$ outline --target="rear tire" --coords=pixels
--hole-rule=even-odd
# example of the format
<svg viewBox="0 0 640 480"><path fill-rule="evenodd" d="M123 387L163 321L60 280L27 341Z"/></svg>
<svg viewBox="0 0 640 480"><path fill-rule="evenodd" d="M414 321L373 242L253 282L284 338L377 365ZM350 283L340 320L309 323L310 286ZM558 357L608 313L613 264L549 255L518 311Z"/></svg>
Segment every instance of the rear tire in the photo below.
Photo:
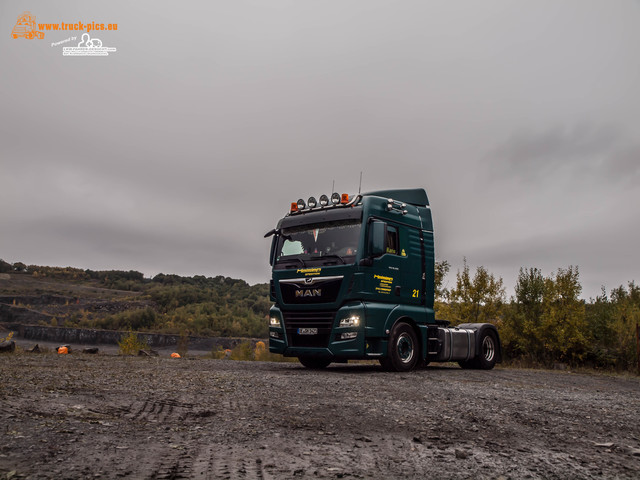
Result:
<svg viewBox="0 0 640 480"><path fill-rule="evenodd" d="M491 330L485 329L481 335L479 345L480 343L480 351L475 361L476 365L476 368L487 370L493 369L497 360L498 350L498 344L496 334Z"/></svg>
<svg viewBox="0 0 640 480"><path fill-rule="evenodd" d="M405 322L397 322L391 333L388 347L387 358L380 361L384 368L388 364L388 369L400 372L413 370L420 361L420 350L417 336L411 325Z"/></svg>
<svg viewBox="0 0 640 480"><path fill-rule="evenodd" d="M297 358L304 367L311 369L323 369L327 367L331 362L330 358L316 357L311 357L301 356Z"/></svg>
<svg viewBox="0 0 640 480"><path fill-rule="evenodd" d="M459 361L458 363L462 369L480 369L489 370L494 367L497 359L498 347L496 334L491 330L486 329L481 334L479 342L480 346L480 350L474 359L467 361Z"/></svg>

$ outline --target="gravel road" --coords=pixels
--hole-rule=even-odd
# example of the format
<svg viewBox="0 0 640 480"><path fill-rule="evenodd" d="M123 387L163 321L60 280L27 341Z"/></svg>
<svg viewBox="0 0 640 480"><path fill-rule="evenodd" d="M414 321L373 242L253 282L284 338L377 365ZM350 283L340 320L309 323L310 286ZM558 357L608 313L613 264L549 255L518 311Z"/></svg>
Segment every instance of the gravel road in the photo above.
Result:
<svg viewBox="0 0 640 480"><path fill-rule="evenodd" d="M640 379L542 371L502 369L475 371L432 366L407 374L383 372L378 366L358 364L334 365L323 371L309 371L294 363L238 362L229 360L148 358L96 355L0 355L0 410L3 420L0 441L0 478L182 478L239 478L243 479L320 478L640 478Z"/></svg>

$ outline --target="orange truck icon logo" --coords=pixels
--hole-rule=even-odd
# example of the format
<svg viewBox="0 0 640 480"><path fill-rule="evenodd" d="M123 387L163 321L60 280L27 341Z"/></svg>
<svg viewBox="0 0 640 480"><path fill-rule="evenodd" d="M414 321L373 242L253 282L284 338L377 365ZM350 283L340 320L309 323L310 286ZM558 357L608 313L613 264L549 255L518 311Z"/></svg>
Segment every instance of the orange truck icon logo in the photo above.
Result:
<svg viewBox="0 0 640 480"><path fill-rule="evenodd" d="M35 17L29 12L25 12L18 16L17 22L12 31L12 37L15 39L19 37L23 37L29 39L37 38L42 39L44 38L44 32L38 31L35 21Z"/></svg>

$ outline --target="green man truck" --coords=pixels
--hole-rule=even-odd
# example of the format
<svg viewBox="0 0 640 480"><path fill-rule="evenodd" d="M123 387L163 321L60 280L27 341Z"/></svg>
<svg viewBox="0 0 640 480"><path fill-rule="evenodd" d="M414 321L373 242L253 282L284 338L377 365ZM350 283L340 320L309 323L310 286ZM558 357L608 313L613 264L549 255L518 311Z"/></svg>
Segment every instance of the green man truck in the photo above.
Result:
<svg viewBox="0 0 640 480"><path fill-rule="evenodd" d="M265 237L271 236L270 263L273 269L269 295L274 303L270 310L269 329L269 352L297 358L307 368L323 368L334 362L346 362L351 359L377 359L386 370L408 371L431 362L458 362L462 368L492 369L501 359L500 340L495 326L489 323L465 323L452 328L447 321L436 320L434 312L434 239L432 215L425 189L400 189L378 191L350 196L346 194L323 195L317 200L313 197L292 203L290 210Z"/></svg>

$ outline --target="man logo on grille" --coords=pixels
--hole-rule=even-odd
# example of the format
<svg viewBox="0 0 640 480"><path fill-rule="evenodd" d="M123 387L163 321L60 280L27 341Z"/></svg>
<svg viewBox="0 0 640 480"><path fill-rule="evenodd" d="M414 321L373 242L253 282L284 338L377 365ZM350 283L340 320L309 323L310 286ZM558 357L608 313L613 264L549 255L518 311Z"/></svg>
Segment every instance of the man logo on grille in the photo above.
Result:
<svg viewBox="0 0 640 480"><path fill-rule="evenodd" d="M321 289L307 289L305 290L296 290L295 292L295 296L296 298L301 297L318 297L322 296Z"/></svg>

